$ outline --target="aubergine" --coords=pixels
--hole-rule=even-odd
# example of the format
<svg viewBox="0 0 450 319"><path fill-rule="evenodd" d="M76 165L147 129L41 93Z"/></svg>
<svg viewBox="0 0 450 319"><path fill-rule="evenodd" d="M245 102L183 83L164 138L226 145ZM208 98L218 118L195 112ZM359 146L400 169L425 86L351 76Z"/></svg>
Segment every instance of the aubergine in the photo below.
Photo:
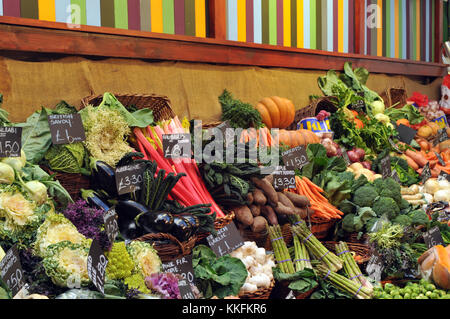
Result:
<svg viewBox="0 0 450 319"><path fill-rule="evenodd" d="M190 214L182 214L178 215L180 216L187 220L188 222L191 226L192 230L192 234L196 233L198 230L200 226L200 221L198 217L194 215Z"/></svg>
<svg viewBox="0 0 450 319"><path fill-rule="evenodd" d="M117 197L118 195L116 184L115 175L115 169L106 163L101 161L97 161L94 169L92 170L91 181L95 189L101 189L108 193L109 197Z"/></svg>
<svg viewBox="0 0 450 319"><path fill-rule="evenodd" d="M143 205L137 202L131 200L128 200L124 201L118 201L115 207L115 210L119 217L119 219L128 220L135 220L135 218L139 215L143 215L149 213L148 209Z"/></svg>
<svg viewBox="0 0 450 319"><path fill-rule="evenodd" d="M149 218L154 228L160 232L165 233L169 233L173 227L174 225L174 217L171 213L165 212L160 212L156 213L150 214Z"/></svg>
<svg viewBox="0 0 450 319"><path fill-rule="evenodd" d="M193 230L191 225L184 217L180 216L175 216L174 219L174 224L172 228L170 233L174 236L179 240L181 241L185 241L191 236L193 232L191 231Z"/></svg>
<svg viewBox="0 0 450 319"><path fill-rule="evenodd" d="M134 220L132 220L124 221L119 219L118 226L119 224L119 229L120 233L125 240L133 240L143 235L144 231L139 227L137 225Z"/></svg>

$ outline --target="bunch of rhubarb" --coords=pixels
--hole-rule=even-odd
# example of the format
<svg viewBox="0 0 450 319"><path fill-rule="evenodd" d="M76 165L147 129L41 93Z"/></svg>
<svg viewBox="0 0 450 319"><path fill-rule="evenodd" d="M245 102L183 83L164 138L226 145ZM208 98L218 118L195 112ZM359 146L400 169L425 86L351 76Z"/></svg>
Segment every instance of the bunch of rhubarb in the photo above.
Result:
<svg viewBox="0 0 450 319"><path fill-rule="evenodd" d="M139 150L144 155L144 159L152 160L156 161L158 167L156 174L162 169L165 170L166 174L173 173L176 175L183 172L187 175L182 177L169 194L169 199L173 199L186 206L192 206L200 204L211 204L211 213L216 212L216 217L224 217L225 215L207 190L205 185L201 177L197 164L193 158L179 158L173 159L165 158L162 143L163 135L168 134L178 134L189 133L182 125L178 117L176 117L168 121L163 122L155 126L149 126L143 129L135 128L134 133Z"/></svg>

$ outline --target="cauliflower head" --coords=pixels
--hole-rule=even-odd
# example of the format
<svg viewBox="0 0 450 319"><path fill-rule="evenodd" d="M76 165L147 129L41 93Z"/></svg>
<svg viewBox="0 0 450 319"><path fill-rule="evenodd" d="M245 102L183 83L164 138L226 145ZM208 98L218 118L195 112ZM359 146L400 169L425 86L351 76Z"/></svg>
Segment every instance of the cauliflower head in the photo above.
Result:
<svg viewBox="0 0 450 319"><path fill-rule="evenodd" d="M82 235L72 223L65 217L61 214L51 212L47 215L43 224L38 228L35 242L34 243L34 247L36 254L42 257L46 254L47 247L60 242L67 241L87 247L90 247L91 240Z"/></svg>
<svg viewBox="0 0 450 319"><path fill-rule="evenodd" d="M36 219L35 212L36 206L33 202L26 199L22 193L18 192L4 192L0 194L0 217L3 217L5 220L5 226L9 229L13 229L22 226L24 226L29 223Z"/></svg>
<svg viewBox="0 0 450 319"><path fill-rule="evenodd" d="M134 271L143 274L144 278L160 271L162 262L156 251L151 244L144 242L137 241L133 241L126 247L134 263Z"/></svg>
<svg viewBox="0 0 450 319"><path fill-rule="evenodd" d="M69 241L63 241L56 244L50 245L47 249L47 253L43 260L43 265L46 273L51 279L54 284L60 287L69 287L70 284L78 282L81 286L88 286L90 280L88 275L87 262L89 252L89 248L79 244L75 244Z"/></svg>

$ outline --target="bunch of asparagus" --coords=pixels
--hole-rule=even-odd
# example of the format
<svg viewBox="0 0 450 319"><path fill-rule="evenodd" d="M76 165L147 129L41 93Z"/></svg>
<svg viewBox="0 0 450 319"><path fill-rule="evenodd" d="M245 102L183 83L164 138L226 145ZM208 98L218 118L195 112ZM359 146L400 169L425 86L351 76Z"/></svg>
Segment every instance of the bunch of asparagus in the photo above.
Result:
<svg viewBox="0 0 450 319"><path fill-rule="evenodd" d="M299 236L293 235L294 241L294 263L296 272L304 270L305 268L309 268L312 269L312 267L309 254L306 247L304 243L302 243L298 237Z"/></svg>
<svg viewBox="0 0 450 319"><path fill-rule="evenodd" d="M362 285L351 280L329 269L323 265L317 265L316 270L321 277L325 280L329 281L332 285L341 290L347 292L355 297L359 299L371 299L372 291Z"/></svg>
<svg viewBox="0 0 450 319"><path fill-rule="evenodd" d="M348 247L347 243L341 241L335 245L337 254L343 262L343 267L345 272L349 278L351 280L358 284L362 284L365 287L371 292L373 291L373 286L361 272L352 255Z"/></svg>
<svg viewBox="0 0 450 319"><path fill-rule="evenodd" d="M294 234L298 236L301 241L305 244L311 254L313 254L319 261L323 263L331 270L336 272L342 269L343 265L341 259L327 249L312 233L305 223L301 223L292 227Z"/></svg>
<svg viewBox="0 0 450 319"><path fill-rule="evenodd" d="M281 229L279 225L275 225L273 226L267 226L268 231L277 264L280 270L284 273L291 274L295 273L294 266L287 247L281 232Z"/></svg>

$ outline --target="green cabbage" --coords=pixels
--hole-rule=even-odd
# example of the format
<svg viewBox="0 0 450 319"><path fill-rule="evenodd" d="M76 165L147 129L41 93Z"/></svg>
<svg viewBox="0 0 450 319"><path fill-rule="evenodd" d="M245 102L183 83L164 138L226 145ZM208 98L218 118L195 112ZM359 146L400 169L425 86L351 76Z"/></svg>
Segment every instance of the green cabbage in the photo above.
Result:
<svg viewBox="0 0 450 319"><path fill-rule="evenodd" d="M45 159L48 163L50 169L57 172L74 173L83 173L84 160L86 155L85 146L81 143L72 143L74 144L53 145L45 155Z"/></svg>

